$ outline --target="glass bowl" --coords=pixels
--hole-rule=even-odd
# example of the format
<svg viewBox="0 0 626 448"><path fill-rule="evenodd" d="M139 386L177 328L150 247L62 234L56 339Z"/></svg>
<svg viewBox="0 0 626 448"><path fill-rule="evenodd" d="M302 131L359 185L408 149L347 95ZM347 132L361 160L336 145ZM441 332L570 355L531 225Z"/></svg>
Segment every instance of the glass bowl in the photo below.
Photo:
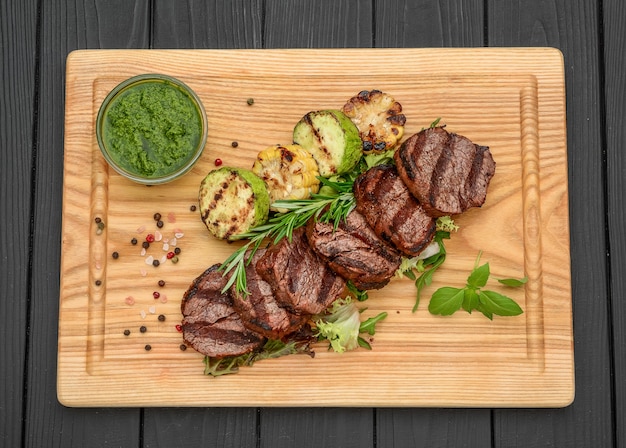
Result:
<svg viewBox="0 0 626 448"><path fill-rule="evenodd" d="M158 74L143 74L127 79L115 87L104 100L97 115L96 124L96 138L104 158L115 171L134 182L149 185L163 184L175 180L189 171L201 155L205 147L207 136L207 122L205 109L195 92L181 81L169 76Z"/></svg>

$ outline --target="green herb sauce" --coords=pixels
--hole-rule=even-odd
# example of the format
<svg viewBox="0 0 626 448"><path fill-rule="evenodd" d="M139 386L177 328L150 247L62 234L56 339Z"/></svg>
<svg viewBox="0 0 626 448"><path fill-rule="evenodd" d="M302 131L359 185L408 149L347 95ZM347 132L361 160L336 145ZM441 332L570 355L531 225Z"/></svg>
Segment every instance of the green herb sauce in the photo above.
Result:
<svg viewBox="0 0 626 448"><path fill-rule="evenodd" d="M111 157L122 167L130 172L143 177L154 178L170 174L181 168L192 158L202 135L202 127L201 114L190 96L176 86L166 81L150 81L135 85L117 95L109 106L104 120L103 137Z"/></svg>

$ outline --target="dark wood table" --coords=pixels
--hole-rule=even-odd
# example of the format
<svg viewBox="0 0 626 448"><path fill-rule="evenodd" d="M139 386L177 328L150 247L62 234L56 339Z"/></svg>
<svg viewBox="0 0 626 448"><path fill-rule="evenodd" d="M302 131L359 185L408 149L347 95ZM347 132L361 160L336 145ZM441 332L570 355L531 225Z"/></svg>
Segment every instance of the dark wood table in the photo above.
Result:
<svg viewBox="0 0 626 448"><path fill-rule="evenodd" d="M0 5L0 67L2 75L0 103L0 204L2 216L0 329L0 447L94 447L98 446L141 447L225 446L234 447L441 447L544 447L626 447L626 305L624 300L626 257L624 192L626 128L626 56L626 8L621 0L524 1L488 0L415 1L301 0L222 0L177 2L160 0L74 2L25 0L7 0ZM69 52L76 49L117 48L471 47L552 46L564 53L567 94L567 125L573 306L574 310L576 397L572 405L562 409L287 408L65 408L56 399L56 375L63 163L65 61Z"/></svg>

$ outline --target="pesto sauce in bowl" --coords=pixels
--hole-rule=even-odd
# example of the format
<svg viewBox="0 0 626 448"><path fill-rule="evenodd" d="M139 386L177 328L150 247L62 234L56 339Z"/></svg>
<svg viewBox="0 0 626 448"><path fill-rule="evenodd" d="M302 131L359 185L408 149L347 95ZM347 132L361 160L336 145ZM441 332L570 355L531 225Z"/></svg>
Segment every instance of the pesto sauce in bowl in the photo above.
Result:
<svg viewBox="0 0 626 448"><path fill-rule="evenodd" d="M193 91L179 80L163 75L141 75L126 80L110 92L99 110L96 126L96 132L99 146L106 160L117 172L134 181L146 184L156 184L168 182L175 179L188 171L202 153L206 140L206 118L203 106Z"/></svg>

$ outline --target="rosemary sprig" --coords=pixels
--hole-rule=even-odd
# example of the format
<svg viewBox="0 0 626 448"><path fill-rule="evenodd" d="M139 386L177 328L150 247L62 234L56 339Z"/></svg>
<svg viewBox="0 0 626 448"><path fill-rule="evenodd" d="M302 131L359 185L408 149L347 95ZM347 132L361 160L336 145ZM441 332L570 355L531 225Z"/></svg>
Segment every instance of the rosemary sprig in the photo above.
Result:
<svg viewBox="0 0 626 448"><path fill-rule="evenodd" d="M273 205L281 209L288 210L271 217L266 224L255 227L246 233L238 235L234 239L249 239L247 243L232 253L220 267L224 275L233 272L223 290L225 293L234 283L237 293L248 294L245 268L258 248L265 239L272 239L274 245L286 237L291 241L293 231L304 225L312 218L324 222L334 222L336 227L356 206L352 188L353 181L333 181L323 178L319 178L323 186L320 193L312 195L311 199L295 200L277 200Z"/></svg>

